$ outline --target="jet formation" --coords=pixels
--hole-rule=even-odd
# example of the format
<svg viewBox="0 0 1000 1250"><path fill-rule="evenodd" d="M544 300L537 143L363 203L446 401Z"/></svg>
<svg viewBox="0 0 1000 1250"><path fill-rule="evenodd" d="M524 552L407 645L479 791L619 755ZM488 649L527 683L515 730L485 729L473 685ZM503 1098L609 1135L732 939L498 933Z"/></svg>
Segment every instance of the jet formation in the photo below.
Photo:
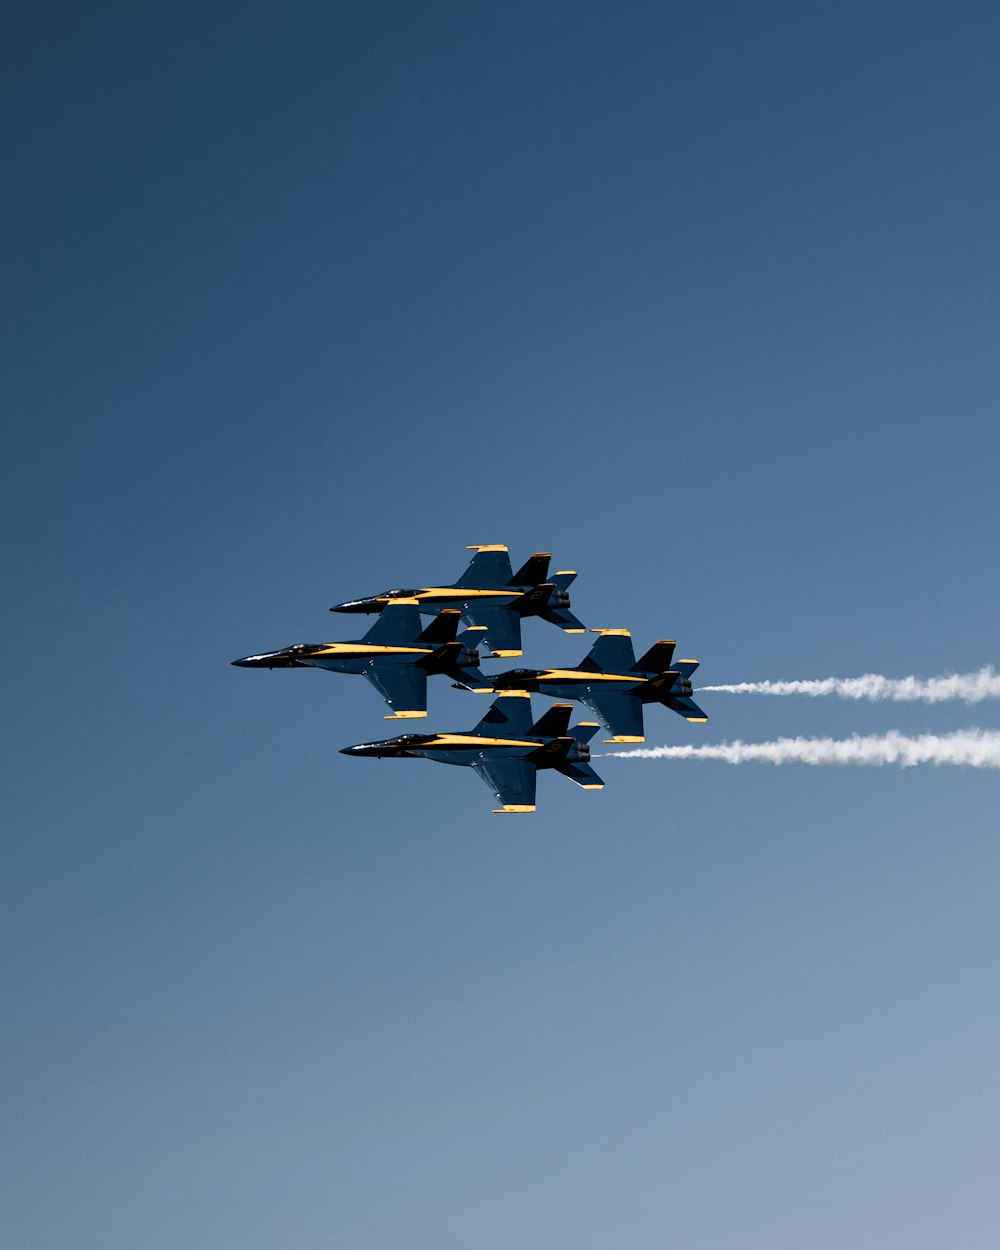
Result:
<svg viewBox="0 0 1000 1250"><path fill-rule="evenodd" d="M497 696L484 717L469 731L405 735L342 748L345 755L379 758L420 758L474 769L499 801L498 813L534 812L538 770L554 769L586 789L602 789L604 784L590 765L589 741L603 722L612 744L644 742L644 707L659 703L691 722L706 722L707 716L693 700L691 678L699 661L674 658L675 641L659 639L637 661L628 629L595 629L597 640L577 668L518 668L487 675L480 668L482 660L522 655L521 621L534 615L570 633L585 633L585 627L570 611L568 588L577 573L567 570L548 575L550 553L533 553L514 574L506 545L471 546L475 554L466 570L454 584L395 589L338 603L330 611L379 615L361 639L314 644L302 643L232 661L235 666L258 668L313 668L364 676L391 709L385 720L426 717L428 677L442 674L458 688ZM598 719L570 727L571 705L559 701L533 723L530 693L583 703ZM421 615L434 617L425 627Z"/></svg>

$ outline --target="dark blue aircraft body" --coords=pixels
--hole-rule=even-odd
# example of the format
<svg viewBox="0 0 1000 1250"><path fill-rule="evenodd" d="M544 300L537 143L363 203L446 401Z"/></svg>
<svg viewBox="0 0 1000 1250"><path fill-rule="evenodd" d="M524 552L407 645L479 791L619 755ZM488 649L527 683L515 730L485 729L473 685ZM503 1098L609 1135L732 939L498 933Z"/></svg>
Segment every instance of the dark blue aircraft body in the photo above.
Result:
<svg viewBox="0 0 1000 1250"><path fill-rule="evenodd" d="M365 676L394 711L385 719L426 717L427 676L441 672L463 686L489 690L488 682L478 668L479 653L469 632L457 637L459 610L443 610L423 629L418 605L412 601L390 603L361 640L320 644L298 644L273 652L249 656L232 662L236 666L264 668L314 667L336 672Z"/></svg>
<svg viewBox="0 0 1000 1250"><path fill-rule="evenodd" d="M414 734L342 748L342 754L382 758L424 758L447 764L471 767L492 791L501 805L495 812L522 813L535 811L537 771L551 767L586 789L602 789L603 783L589 763L590 753L587 744L599 726L595 723L582 723L569 728L570 705L556 703L533 725L529 696L519 692L504 694L496 699L482 720L472 730L458 733Z"/></svg>
<svg viewBox="0 0 1000 1250"><path fill-rule="evenodd" d="M515 669L487 678L496 691L517 689L581 701L604 723L612 735L608 742L644 742L643 706L647 703L660 703L692 722L707 722L707 715L693 702L690 677L700 664L694 660L673 661L674 641L660 639L637 662L628 630L591 630L600 635L588 655L576 669Z"/></svg>
<svg viewBox="0 0 1000 1250"><path fill-rule="evenodd" d="M567 569L548 576L550 554L534 553L517 572L513 574L507 546L488 545L468 548L476 553L463 575L452 585L389 590L377 595L346 601L334 606L331 611L357 613L381 612L392 599L415 599L423 612L432 612L444 607L457 609L468 623L481 629L493 657L521 656L521 620L528 616L538 616L571 633L583 633L585 627L570 611L568 587L577 574Z"/></svg>

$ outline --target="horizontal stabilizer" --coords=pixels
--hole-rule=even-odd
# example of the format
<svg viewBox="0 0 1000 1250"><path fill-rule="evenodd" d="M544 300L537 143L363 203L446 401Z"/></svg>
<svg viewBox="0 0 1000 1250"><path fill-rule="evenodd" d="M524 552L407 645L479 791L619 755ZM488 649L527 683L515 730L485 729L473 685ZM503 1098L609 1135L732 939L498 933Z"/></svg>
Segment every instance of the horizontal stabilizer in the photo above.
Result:
<svg viewBox="0 0 1000 1250"><path fill-rule="evenodd" d="M672 658L676 643L670 640L659 640L633 665L633 671L651 673L661 673L671 669Z"/></svg>
<svg viewBox="0 0 1000 1250"><path fill-rule="evenodd" d="M579 743L583 744L589 742L601 726L596 722L580 722L568 730L568 735L575 739Z"/></svg>
<svg viewBox="0 0 1000 1250"><path fill-rule="evenodd" d="M706 713L688 696L670 698L666 705L689 721L694 722L706 722L708 718Z"/></svg>
<svg viewBox="0 0 1000 1250"><path fill-rule="evenodd" d="M680 673L682 680L686 681L690 681L693 674L700 665L699 661L688 659L679 659L673 663L673 668Z"/></svg>
<svg viewBox="0 0 1000 1250"><path fill-rule="evenodd" d="M586 631L584 624L568 610L559 608L545 610L540 614L545 620L556 625L568 633L582 633Z"/></svg>
<svg viewBox="0 0 1000 1250"><path fill-rule="evenodd" d="M604 785L603 781L592 767L588 764L576 762L571 763L567 762L560 766L557 770L583 788L590 789L601 789Z"/></svg>
<svg viewBox="0 0 1000 1250"><path fill-rule="evenodd" d="M457 677L457 681L453 682L453 688L465 690L477 693L493 694L493 688L488 679L478 668L466 667L455 670L447 675Z"/></svg>
<svg viewBox="0 0 1000 1250"><path fill-rule="evenodd" d="M530 736L534 737L553 738L566 736L573 705L567 704L555 704L545 712L539 720L531 727Z"/></svg>
<svg viewBox="0 0 1000 1250"><path fill-rule="evenodd" d="M548 567L551 557L550 553L534 553L510 579L509 584L513 586L535 586L547 580Z"/></svg>
<svg viewBox="0 0 1000 1250"><path fill-rule="evenodd" d="M444 643L450 643L455 641L461 614L459 609L442 609L415 640L419 643L437 644Z"/></svg>

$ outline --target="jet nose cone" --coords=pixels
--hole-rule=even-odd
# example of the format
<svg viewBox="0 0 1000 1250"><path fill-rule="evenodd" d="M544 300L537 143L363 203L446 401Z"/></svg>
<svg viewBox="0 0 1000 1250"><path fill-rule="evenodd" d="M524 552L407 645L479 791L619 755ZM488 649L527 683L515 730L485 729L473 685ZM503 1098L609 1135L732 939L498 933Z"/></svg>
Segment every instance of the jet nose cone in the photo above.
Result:
<svg viewBox="0 0 1000 1250"><path fill-rule="evenodd" d="M374 744L359 744L346 747L340 749L340 753L350 756L359 757L373 757L377 758L390 753L386 748L385 744L376 743Z"/></svg>
<svg viewBox="0 0 1000 1250"><path fill-rule="evenodd" d="M244 657L231 662L234 666L267 668L296 667L302 666L298 660L294 658L286 651L277 651L279 652L266 653Z"/></svg>

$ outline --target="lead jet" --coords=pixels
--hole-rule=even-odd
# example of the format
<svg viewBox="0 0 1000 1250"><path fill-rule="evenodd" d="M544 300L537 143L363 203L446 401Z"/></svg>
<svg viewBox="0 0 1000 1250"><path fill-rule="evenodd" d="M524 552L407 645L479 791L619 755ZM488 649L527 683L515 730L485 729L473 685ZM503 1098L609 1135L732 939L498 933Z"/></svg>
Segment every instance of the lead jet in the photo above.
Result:
<svg viewBox="0 0 1000 1250"><path fill-rule="evenodd" d="M465 733L407 734L391 739L345 747L341 754L381 758L425 758L438 762L472 768L487 785L501 804L495 813L527 813L536 811L536 779L538 770L553 768L586 789L602 789L604 783L589 764L590 752L587 744L599 725L586 721L569 728L570 704L555 704L533 725L529 695L511 692L497 698L479 724Z"/></svg>
<svg viewBox="0 0 1000 1250"><path fill-rule="evenodd" d="M463 687L488 691L490 686L478 668L479 654L470 631L456 638L460 614L457 609L445 609L424 629L416 601L390 603L361 640L318 644L297 644L278 651L248 656L231 662L236 666L262 668L315 667L335 672L364 675L393 710L386 720L426 717L427 677L443 672Z"/></svg>
<svg viewBox="0 0 1000 1250"><path fill-rule="evenodd" d="M570 698L581 702L600 718L612 735L606 742L644 742L643 704L659 702L692 722L705 722L708 718L692 699L691 675L700 666L696 660L673 660L675 641L659 640L637 661L634 655L630 632L623 629L591 630L600 636L577 669L516 669L487 678L495 690L514 689L539 692L557 698Z"/></svg>
<svg viewBox="0 0 1000 1250"><path fill-rule="evenodd" d="M354 613L378 613L394 598L416 599L422 612L431 612L443 607L459 609L465 622L483 629L492 656L502 658L521 656L521 619L527 616L539 616L570 633L585 633L584 625L569 611L570 599L567 589L576 576L575 571L560 571L548 577L549 553L534 553L516 573L512 573L508 549L505 545L482 545L466 548L476 552L463 575L453 585L389 590L377 595L345 601L334 606L331 611Z"/></svg>

